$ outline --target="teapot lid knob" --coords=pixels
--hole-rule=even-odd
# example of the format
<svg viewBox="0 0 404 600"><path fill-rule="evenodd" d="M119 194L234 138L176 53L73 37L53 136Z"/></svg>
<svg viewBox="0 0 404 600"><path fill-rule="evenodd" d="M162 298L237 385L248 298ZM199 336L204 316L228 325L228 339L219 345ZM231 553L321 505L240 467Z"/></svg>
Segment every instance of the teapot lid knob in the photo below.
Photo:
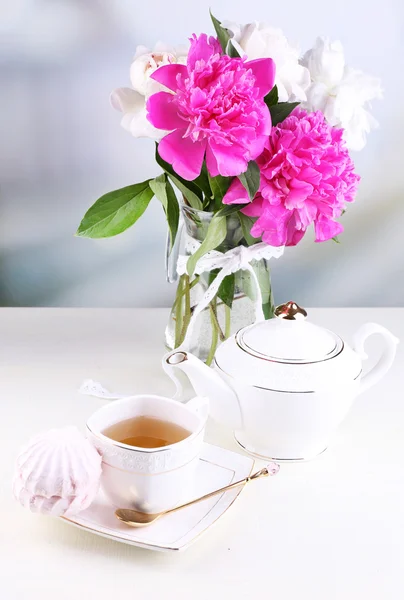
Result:
<svg viewBox="0 0 404 600"><path fill-rule="evenodd" d="M305 309L298 306L298 304L292 301L287 302L287 303L280 305L275 308L274 315L278 318L288 320L303 320L307 317L307 313Z"/></svg>

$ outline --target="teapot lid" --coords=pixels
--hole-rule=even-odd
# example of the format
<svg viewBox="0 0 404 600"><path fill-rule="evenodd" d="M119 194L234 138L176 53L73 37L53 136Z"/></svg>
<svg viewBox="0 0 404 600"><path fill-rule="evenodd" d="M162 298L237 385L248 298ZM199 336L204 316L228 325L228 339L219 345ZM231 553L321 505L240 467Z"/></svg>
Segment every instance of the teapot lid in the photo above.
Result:
<svg viewBox="0 0 404 600"><path fill-rule="evenodd" d="M276 308L274 318L245 327L220 345L215 356L215 366L226 376L237 382L266 390L285 392L312 392L338 384L350 383L360 376L362 366L360 358L337 334L315 325L308 320L306 311L293 302L289 302Z"/></svg>
<svg viewBox="0 0 404 600"><path fill-rule="evenodd" d="M294 302L289 302L279 306L275 310L274 318L267 321L256 323L239 331L236 337L236 342L239 347L250 355L273 362L290 363L313 363L323 361L331 358L340 352L343 346L341 338L330 331L313 324L306 320L307 312Z"/></svg>

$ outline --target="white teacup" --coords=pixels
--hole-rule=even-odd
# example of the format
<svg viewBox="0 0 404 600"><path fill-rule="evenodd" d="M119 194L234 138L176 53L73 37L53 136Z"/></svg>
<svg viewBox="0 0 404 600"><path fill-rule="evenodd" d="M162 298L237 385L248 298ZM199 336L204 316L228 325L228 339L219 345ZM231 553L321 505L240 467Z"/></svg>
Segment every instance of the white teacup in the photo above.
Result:
<svg viewBox="0 0 404 600"><path fill-rule="evenodd" d="M208 412L208 399L204 397L196 397L184 404L166 397L151 395L139 395L112 402L95 412L87 421L87 436L102 456L102 469L101 484L105 493L116 507L131 507L144 512L154 513L166 510L175 506L191 497L195 473L202 445ZM177 443L158 448L144 448L132 446L115 441L105 436L102 432L113 424L138 416L148 416L174 423L190 431L190 435Z"/></svg>

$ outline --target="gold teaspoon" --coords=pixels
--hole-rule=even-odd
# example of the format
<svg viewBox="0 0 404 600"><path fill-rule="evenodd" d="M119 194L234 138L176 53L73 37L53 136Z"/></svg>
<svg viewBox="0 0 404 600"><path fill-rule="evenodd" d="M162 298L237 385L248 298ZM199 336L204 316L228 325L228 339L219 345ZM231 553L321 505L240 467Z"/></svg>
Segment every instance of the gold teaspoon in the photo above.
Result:
<svg viewBox="0 0 404 600"><path fill-rule="evenodd" d="M257 472L243 479L213 491L203 496L181 505L159 513L146 513L132 509L124 509L120 508L115 511L115 515L119 520L132 527L143 527L149 525L154 522L162 516L192 505L239 486L244 485L248 482L260 478L275 475L279 470L279 466L275 463L270 463L268 466Z"/></svg>

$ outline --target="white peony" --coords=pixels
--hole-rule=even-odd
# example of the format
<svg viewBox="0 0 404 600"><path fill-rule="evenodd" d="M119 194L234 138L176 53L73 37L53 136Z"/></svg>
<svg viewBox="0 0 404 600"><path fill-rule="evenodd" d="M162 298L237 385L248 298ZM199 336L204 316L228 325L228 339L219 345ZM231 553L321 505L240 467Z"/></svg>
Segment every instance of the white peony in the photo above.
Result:
<svg viewBox="0 0 404 600"><path fill-rule="evenodd" d="M275 82L277 86L280 102L293 101L306 101L306 90L310 84L310 76L307 68L299 64L299 51L289 44L282 31L271 27L263 23L256 22L241 26L225 21L221 25L227 29L232 37L232 41L241 56L247 55L250 60L269 57L274 60L276 67L276 77Z"/></svg>
<svg viewBox="0 0 404 600"><path fill-rule="evenodd" d="M150 78L151 74L157 69L162 66L174 63L186 64L188 49L184 46L173 48L158 41L153 51L143 46L138 46L130 69L130 77L132 88L119 88L113 91L110 98L112 106L124 114L121 125L135 137L147 137L158 140L167 133L163 130L154 128L147 119L146 102L151 95L159 91L167 91L165 87Z"/></svg>
<svg viewBox="0 0 404 600"><path fill-rule="evenodd" d="M361 150L366 145L366 134L379 125L368 110L370 101L375 98L382 98L382 91L379 79L368 76L361 72L346 66L342 44L338 41L332 42L325 38L318 38L314 47L305 54L301 62L302 65L308 68L311 78L311 84L307 92L307 102L302 106L309 111L321 110L330 125L344 128L344 137L349 149L354 150Z"/></svg>
<svg viewBox="0 0 404 600"><path fill-rule="evenodd" d="M123 128L131 133L135 137L147 137L158 140L166 133L153 127L147 119L146 102L145 96L135 91L131 88L118 88L112 92L110 100L113 107L123 113L121 124Z"/></svg>

